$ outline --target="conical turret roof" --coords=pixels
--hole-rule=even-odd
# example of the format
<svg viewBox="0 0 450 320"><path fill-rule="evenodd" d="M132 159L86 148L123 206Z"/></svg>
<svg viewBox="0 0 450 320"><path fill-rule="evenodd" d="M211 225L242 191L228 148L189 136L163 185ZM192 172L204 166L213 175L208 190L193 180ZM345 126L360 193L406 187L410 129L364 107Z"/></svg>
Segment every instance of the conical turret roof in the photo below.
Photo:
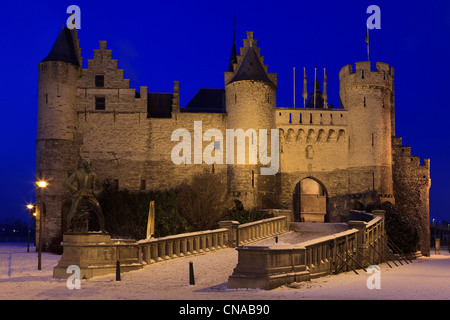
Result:
<svg viewBox="0 0 450 320"><path fill-rule="evenodd" d="M255 50L253 47L249 47L243 60L235 74L229 83L245 80L249 80L260 81L268 83L274 85L272 81L269 78Z"/></svg>
<svg viewBox="0 0 450 320"><path fill-rule="evenodd" d="M67 27L63 27L56 40L52 48L46 58L45 58L40 62L49 61L56 61L67 62L79 66L79 62L76 53L73 40L71 31Z"/></svg>

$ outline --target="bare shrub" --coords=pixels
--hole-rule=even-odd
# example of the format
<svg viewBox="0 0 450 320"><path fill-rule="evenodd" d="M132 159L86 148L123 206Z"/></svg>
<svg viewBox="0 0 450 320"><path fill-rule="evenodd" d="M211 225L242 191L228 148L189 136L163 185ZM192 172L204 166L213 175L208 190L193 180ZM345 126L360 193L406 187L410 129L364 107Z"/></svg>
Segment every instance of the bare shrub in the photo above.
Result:
<svg viewBox="0 0 450 320"><path fill-rule="evenodd" d="M191 181L180 186L177 201L178 210L180 214L188 223L192 227L193 231L205 230L217 228L218 222L228 215L229 211L233 206L231 199L228 196L226 181L221 179L218 175L211 173L202 173L194 176Z"/></svg>

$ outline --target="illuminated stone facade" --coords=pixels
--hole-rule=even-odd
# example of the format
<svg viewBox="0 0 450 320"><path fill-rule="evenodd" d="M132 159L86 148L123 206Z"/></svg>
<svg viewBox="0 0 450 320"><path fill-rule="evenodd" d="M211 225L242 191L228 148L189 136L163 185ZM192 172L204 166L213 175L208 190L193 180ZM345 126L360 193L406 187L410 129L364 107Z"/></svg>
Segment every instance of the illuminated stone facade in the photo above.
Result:
<svg viewBox="0 0 450 320"><path fill-rule="evenodd" d="M81 56L76 32L63 28L48 57L38 64L39 72L37 148L37 176L49 180L50 184L46 191L44 221L44 248L51 249L59 247L72 197L64 185L66 178L77 169L83 158L90 158L98 178L114 180L118 188L136 191L175 188L192 177L195 173L210 172L221 176L228 181L229 193L246 208L270 208L291 209L293 221L345 221L352 209L363 210L370 204L389 201L409 210L413 208L423 221L424 227L428 222L428 193L430 186L430 163L427 158L421 166L419 158L411 156L409 147L402 146L401 138L395 137L394 68L384 63L361 62L343 67L339 73L340 89L340 106L329 106L323 96L318 82L305 108L282 108L276 106L277 74L268 72L252 32L248 32L239 56L233 57L230 68L224 75L225 84L223 89L202 89L185 108L180 108L179 83L175 80L173 93L153 93L145 85L136 90L130 87L105 41L101 41L87 67L81 68ZM203 134L209 129L219 129L225 135L226 129L277 129L279 133L279 167L276 175L260 175L261 164L225 164L225 149L222 163L195 163L193 156L197 148L203 150L211 141L203 141L201 146L192 142L191 158L177 165L172 162L171 150L180 142L170 139L176 129L184 128L192 132L192 141L203 138L194 136L194 121L201 121ZM430 251L425 242L421 248L425 254Z"/></svg>

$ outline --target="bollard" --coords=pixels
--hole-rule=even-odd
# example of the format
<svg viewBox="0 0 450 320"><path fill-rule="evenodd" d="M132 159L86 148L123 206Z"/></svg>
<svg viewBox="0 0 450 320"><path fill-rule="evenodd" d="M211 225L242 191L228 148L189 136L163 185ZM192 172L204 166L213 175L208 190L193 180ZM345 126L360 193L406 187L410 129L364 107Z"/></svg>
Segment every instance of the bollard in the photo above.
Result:
<svg viewBox="0 0 450 320"><path fill-rule="evenodd" d="M435 241L435 253L436 255L440 255L440 238L436 238Z"/></svg>
<svg viewBox="0 0 450 320"><path fill-rule="evenodd" d="M191 260L189 263L189 284L191 285L195 285L194 272L193 267L193 263Z"/></svg>
<svg viewBox="0 0 450 320"><path fill-rule="evenodd" d="M116 281L121 281L120 272L120 264L119 260L117 260L116 265Z"/></svg>

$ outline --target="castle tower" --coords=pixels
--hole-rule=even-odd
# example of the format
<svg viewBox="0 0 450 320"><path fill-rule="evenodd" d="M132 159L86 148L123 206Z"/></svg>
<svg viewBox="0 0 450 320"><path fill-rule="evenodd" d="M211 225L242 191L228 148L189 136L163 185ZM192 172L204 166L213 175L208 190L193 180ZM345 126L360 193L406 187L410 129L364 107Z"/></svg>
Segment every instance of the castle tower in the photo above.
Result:
<svg viewBox="0 0 450 320"><path fill-rule="evenodd" d="M359 193L369 191L373 191L381 197L380 202L388 201L393 202L392 161L392 148L391 144L393 121L392 116L394 105L394 69L388 64L377 62L375 66L375 71L371 71L371 61L357 62L355 72L351 65L344 66L339 73L341 107L348 110L349 136L349 167L356 169L354 176L349 177L350 185L349 193Z"/></svg>
<svg viewBox="0 0 450 320"><path fill-rule="evenodd" d="M259 129L267 129L267 154L271 156L270 143L270 130L276 128L275 117L277 82L276 74L267 73L267 67L263 63L263 59L260 55L260 50L256 45L256 41L253 37L253 32L247 32L247 37L244 41L244 47L240 49L240 54L237 58L237 63L233 64L233 70L225 73L225 85L227 124L227 129L241 129L247 133L245 147L245 164L238 164L236 141L234 143L234 163L228 165L228 181L230 193L243 204L245 209L250 209L256 207L273 206L274 198L276 193L274 188L275 182L275 176L261 175L259 157ZM252 147L256 147L258 154L255 165L249 158L249 154Z"/></svg>
<svg viewBox="0 0 450 320"><path fill-rule="evenodd" d="M78 145L76 136L77 120L77 80L80 76L81 70L81 62L80 51L76 34L76 28L72 31L67 28L63 27L50 52L38 65L39 72L38 85L38 107L36 153L36 178L46 180L49 184L45 191L44 200L44 212L39 214L38 219L42 218L43 250L51 251L59 250L63 231L65 227L63 219L63 207L70 207L71 198L65 186L65 182L69 175L77 169L78 157ZM39 192L36 192L36 203L39 203Z"/></svg>

